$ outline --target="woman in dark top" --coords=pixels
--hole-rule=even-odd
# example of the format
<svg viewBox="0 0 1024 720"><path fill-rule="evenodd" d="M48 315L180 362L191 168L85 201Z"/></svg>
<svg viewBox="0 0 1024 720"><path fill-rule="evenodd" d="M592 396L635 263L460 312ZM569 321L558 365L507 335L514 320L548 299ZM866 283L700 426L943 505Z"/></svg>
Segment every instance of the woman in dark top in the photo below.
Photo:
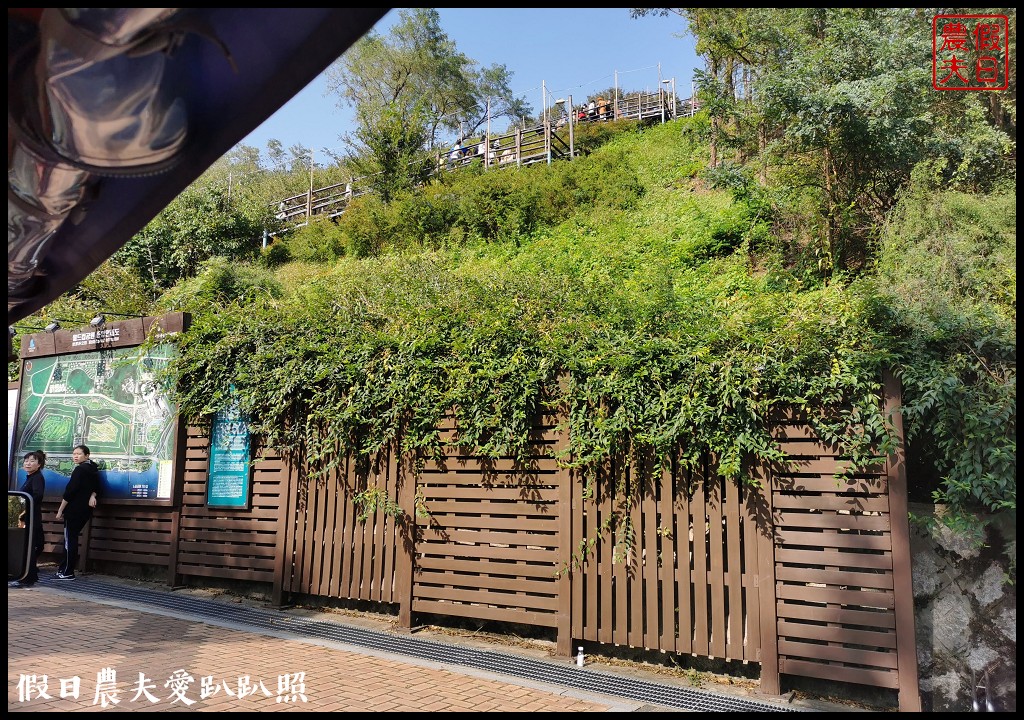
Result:
<svg viewBox="0 0 1024 720"><path fill-rule="evenodd" d="M19 490L28 493L32 497L33 527L33 535L31 539L32 553L28 573L24 579L8 585L15 587L30 587L38 581L38 568L37 561L43 546L42 505L45 488L45 480L42 472L46 457L42 451L30 451L24 456L23 467L27 477Z"/></svg>
<svg viewBox="0 0 1024 720"><path fill-rule="evenodd" d="M84 445L78 445L73 449L72 458L76 466L70 477L55 519L64 522L64 559L58 567L57 578L63 580L71 580L75 578L74 570L77 564L79 551L79 535L92 516L92 508L96 506L96 497L99 490L99 473L97 465L91 461L89 448Z"/></svg>

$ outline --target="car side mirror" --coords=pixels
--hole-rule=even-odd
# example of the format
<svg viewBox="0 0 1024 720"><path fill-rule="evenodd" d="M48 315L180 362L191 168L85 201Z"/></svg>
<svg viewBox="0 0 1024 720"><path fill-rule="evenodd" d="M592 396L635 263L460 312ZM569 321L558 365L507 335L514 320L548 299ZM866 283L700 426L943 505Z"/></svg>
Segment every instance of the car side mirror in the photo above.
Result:
<svg viewBox="0 0 1024 720"><path fill-rule="evenodd" d="M32 542L35 520L33 510L33 499L28 493L9 489L8 494L8 581L22 580L28 575L32 552Z"/></svg>

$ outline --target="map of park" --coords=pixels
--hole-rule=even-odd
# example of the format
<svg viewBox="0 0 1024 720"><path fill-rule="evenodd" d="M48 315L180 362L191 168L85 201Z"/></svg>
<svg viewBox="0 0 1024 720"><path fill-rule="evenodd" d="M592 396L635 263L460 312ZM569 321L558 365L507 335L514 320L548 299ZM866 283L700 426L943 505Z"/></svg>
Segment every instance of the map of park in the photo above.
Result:
<svg viewBox="0 0 1024 720"><path fill-rule="evenodd" d="M17 456L31 449L43 450L48 456L47 468L68 476L72 471L71 451L76 444L89 445L93 457L105 470L132 473L147 472L155 462L172 460L176 410L171 406L155 375L169 360L170 348L159 347L140 359L136 347L25 360L17 437Z"/></svg>

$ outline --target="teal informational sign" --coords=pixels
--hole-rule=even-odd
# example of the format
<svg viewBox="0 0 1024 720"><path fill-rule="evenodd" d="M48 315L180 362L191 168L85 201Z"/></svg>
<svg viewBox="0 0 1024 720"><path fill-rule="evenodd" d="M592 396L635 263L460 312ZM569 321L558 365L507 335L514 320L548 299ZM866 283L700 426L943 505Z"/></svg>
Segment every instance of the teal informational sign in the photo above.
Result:
<svg viewBox="0 0 1024 720"><path fill-rule="evenodd" d="M207 507L249 509L251 494L250 444L249 425L235 406L227 410L218 412L213 421L211 436L210 457L210 469L207 487Z"/></svg>

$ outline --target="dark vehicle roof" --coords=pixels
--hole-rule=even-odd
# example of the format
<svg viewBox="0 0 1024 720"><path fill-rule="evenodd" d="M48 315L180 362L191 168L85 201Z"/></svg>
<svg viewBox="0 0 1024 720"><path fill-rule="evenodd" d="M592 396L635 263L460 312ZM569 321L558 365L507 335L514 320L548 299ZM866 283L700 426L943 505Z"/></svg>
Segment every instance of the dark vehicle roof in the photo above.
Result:
<svg viewBox="0 0 1024 720"><path fill-rule="evenodd" d="M272 8L108 9L44 9L8 10L9 325L35 312L81 281L139 231L198 176L295 95L366 32L391 8ZM116 145L124 132L144 134L152 113L138 101L155 66L160 67L161 101L183 118L181 133L152 129L151 154L126 162L120 157L96 159L88 152L90 143ZM121 47L110 41L118 29L132 31L133 14L167 10L158 22ZM84 173L74 202L53 211L67 196L69 188L60 185L61 169ZM138 124L119 122L118 113L137 113ZM89 11L110 11L117 18L89 17ZM62 74L70 58L80 60L74 72ZM105 62L115 69L112 73L97 72ZM38 229L44 223L51 223L48 233Z"/></svg>

